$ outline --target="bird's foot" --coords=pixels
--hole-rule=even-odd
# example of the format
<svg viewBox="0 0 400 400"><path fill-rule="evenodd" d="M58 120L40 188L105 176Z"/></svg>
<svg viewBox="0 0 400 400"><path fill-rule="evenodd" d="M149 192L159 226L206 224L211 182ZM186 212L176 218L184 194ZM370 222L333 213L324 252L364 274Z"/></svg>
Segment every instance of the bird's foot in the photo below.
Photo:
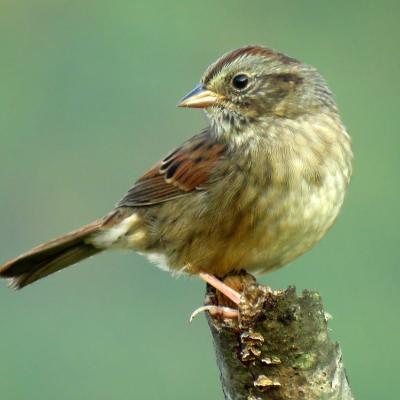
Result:
<svg viewBox="0 0 400 400"><path fill-rule="evenodd" d="M239 306L241 294L233 289L225 283L220 280L213 275L205 273L199 273L199 277L211 286L228 298L230 301ZM209 312L209 314L215 317L218 317L230 319L237 319L239 316L239 310L230 307L217 305L207 305L198 308L191 314L190 321L200 313L203 312Z"/></svg>
<svg viewBox="0 0 400 400"><path fill-rule="evenodd" d="M206 305L208 306L203 306L198 308L191 314L190 319L190 323L199 313L207 311L211 316L216 317L232 319L238 318L239 316L239 311L228 307L212 305Z"/></svg>

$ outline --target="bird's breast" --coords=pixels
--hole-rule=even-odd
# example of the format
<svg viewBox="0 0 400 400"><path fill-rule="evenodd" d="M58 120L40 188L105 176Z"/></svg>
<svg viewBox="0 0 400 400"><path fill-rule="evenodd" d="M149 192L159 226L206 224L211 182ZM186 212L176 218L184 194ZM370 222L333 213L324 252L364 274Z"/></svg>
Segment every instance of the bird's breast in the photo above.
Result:
<svg viewBox="0 0 400 400"><path fill-rule="evenodd" d="M239 209L247 209L248 219L252 221L247 231L241 237L241 246L249 250L241 261L249 270L267 271L285 264L307 251L323 237L335 220L343 203L351 172L351 150L347 135L339 131L333 131L328 129L327 134L336 139L329 141L324 137L313 142L302 134L295 138L290 147L284 149L280 148L265 153L263 157L252 157L253 162L248 172L248 188L241 191L241 202Z"/></svg>

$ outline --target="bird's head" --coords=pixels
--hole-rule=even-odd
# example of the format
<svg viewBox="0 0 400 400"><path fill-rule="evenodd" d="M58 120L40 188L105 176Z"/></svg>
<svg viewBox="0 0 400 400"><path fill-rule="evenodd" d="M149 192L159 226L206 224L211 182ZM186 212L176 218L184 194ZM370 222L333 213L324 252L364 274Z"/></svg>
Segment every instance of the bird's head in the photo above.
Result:
<svg viewBox="0 0 400 400"><path fill-rule="evenodd" d="M223 56L214 63L208 67L199 84L179 102L179 107L203 108L214 123L226 125L240 129L245 124L272 117L281 118L295 118L306 113L318 112L324 107L330 108L335 107L331 94L320 74L312 67L276 51L258 46L248 46L233 51Z"/></svg>

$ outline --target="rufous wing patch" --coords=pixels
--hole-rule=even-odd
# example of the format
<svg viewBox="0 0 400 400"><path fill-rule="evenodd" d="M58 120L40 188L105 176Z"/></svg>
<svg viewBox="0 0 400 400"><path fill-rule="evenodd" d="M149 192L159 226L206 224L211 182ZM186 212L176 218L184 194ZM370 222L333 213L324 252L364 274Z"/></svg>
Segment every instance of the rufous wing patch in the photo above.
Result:
<svg viewBox="0 0 400 400"><path fill-rule="evenodd" d="M224 157L227 148L225 144L217 142L210 134L208 130L200 134L195 136L173 151L141 177L122 200L118 204L118 206L140 206L156 204L162 202L187 194L194 190L199 189L208 181L214 169L220 160Z"/></svg>

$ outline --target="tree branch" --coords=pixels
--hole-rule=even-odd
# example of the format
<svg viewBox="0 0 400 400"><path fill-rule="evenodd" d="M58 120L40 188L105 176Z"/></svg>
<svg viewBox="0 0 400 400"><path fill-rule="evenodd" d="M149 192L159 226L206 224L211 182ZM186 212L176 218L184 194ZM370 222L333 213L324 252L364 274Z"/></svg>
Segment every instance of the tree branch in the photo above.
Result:
<svg viewBox="0 0 400 400"><path fill-rule="evenodd" d="M257 284L250 274L241 275L242 297L239 309L239 320L230 320L208 315L208 322L212 334L225 400L295 400L303 399L312 400L353 400L341 357L340 346L329 339L327 323L328 315L324 312L320 296L317 292L305 290L301 296L297 296L295 288L291 287L283 291L273 291L269 288ZM206 305L222 305L221 297L208 285L206 297Z"/></svg>

